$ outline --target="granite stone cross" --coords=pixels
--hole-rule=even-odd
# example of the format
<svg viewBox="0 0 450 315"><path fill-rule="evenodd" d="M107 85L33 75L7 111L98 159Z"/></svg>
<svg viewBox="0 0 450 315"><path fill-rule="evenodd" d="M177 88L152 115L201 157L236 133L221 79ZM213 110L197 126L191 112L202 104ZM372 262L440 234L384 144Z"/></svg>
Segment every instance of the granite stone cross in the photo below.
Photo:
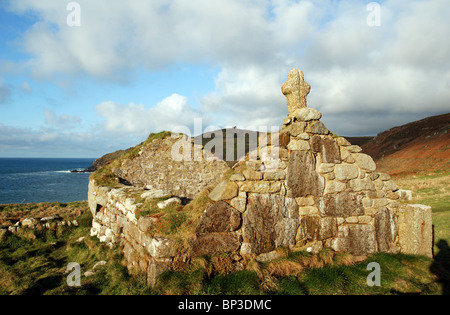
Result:
<svg viewBox="0 0 450 315"><path fill-rule="evenodd" d="M288 75L288 79L282 86L282 93L286 96L288 109L288 113L294 113L296 110L307 106L306 98L310 91L310 86L304 79L303 72L299 69L292 69Z"/></svg>

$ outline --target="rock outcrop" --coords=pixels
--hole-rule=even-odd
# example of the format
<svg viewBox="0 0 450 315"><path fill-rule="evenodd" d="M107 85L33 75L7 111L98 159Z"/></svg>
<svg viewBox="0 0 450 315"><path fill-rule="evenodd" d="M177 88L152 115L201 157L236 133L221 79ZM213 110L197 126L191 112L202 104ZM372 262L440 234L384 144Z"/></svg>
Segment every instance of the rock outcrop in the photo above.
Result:
<svg viewBox="0 0 450 315"><path fill-rule="evenodd" d="M250 259L265 261L277 256L276 249L281 246L293 251L308 249L317 251L326 246L337 252L348 252L355 256L366 256L376 252L403 253L431 256L432 244L431 207L401 203L398 188L389 175L377 172L375 162L358 147L329 131L320 120L322 116L317 110L306 107L306 97L310 89L299 69L289 72L288 80L281 90L287 97L289 113L279 133L268 135L261 134L258 148L248 154L230 169L225 162L206 158L212 156L205 153L202 159L190 161L174 161L170 155L176 142L174 138L160 139L142 147L137 157L123 161L115 173L133 185L119 188L103 187L91 179L89 189L89 204L94 217L91 234L112 245L120 244L130 268L137 268L147 272L150 283L155 283L158 274L165 270L179 268L197 256L204 255L212 256L228 253L232 256L237 269ZM195 212L187 210L189 206L174 209L171 213L160 212L145 216L141 213L149 199L141 196L151 197L155 190L170 191L170 196L187 197L199 207ZM168 226L176 231L172 234L162 231ZM170 216L175 219L169 222L165 218ZM180 218L186 219L178 224Z"/></svg>

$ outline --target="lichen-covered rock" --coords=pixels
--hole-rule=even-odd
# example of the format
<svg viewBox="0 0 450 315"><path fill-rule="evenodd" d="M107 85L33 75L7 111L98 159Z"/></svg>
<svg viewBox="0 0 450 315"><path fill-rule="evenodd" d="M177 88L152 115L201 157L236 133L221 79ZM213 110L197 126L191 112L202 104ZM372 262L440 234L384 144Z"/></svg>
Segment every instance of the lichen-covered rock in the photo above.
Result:
<svg viewBox="0 0 450 315"><path fill-rule="evenodd" d="M333 138L329 137L321 137L316 135L311 138L312 148L313 151L320 154L323 163L341 163L340 149L337 143Z"/></svg>
<svg viewBox="0 0 450 315"><path fill-rule="evenodd" d="M406 254L419 255L423 255L428 257L432 257L433 232L432 221L432 210L429 206L413 204L405 204L400 207L398 219L398 228L399 242L402 252Z"/></svg>
<svg viewBox="0 0 450 315"><path fill-rule="evenodd" d="M306 108L302 108L295 111L294 116L298 121L303 122L308 122L314 120L319 120L322 116L322 114L318 111L316 109L305 107Z"/></svg>
<svg viewBox="0 0 450 315"><path fill-rule="evenodd" d="M350 188L354 191L373 190L375 190L375 186L371 180L369 179L371 178L365 178L363 179L354 179L350 180L349 185L350 183Z"/></svg>
<svg viewBox="0 0 450 315"><path fill-rule="evenodd" d="M395 214L387 208L384 208L375 215L374 228L375 228L376 238L377 250L381 252L387 252L390 250L393 243L398 233L398 229L397 218Z"/></svg>
<svg viewBox="0 0 450 315"><path fill-rule="evenodd" d="M177 251L177 245L175 241L168 239L160 237L155 237L157 238L152 238L150 243L149 244L148 243L146 248L148 252L149 252L151 256L157 259L166 258L170 258L175 256Z"/></svg>
<svg viewBox="0 0 450 315"><path fill-rule="evenodd" d="M322 215L322 216L343 217L356 216L360 215L364 215L364 208L362 202L364 195L363 193L349 192L344 192L333 194L328 194L324 195L322 199L319 203L319 209Z"/></svg>
<svg viewBox="0 0 450 315"><path fill-rule="evenodd" d="M155 259L151 259L149 265L148 263L147 272L147 282L151 287L155 286L159 275L163 273L165 271L169 270L169 266L165 263L163 262L159 262Z"/></svg>
<svg viewBox="0 0 450 315"><path fill-rule="evenodd" d="M302 242L321 241L333 237L337 234L337 221L335 217L322 217L316 215L312 216L305 216L301 218L297 236L297 242Z"/></svg>
<svg viewBox="0 0 450 315"><path fill-rule="evenodd" d="M335 167L335 171L336 179L340 181L344 181L354 179L358 177L359 175L359 171L357 166L353 164L337 164Z"/></svg>
<svg viewBox="0 0 450 315"><path fill-rule="evenodd" d="M371 254L376 251L376 245L375 238L374 229L372 225L364 224L350 224L346 225L340 225L338 228L338 234L336 238L331 241L331 248L336 251L347 252L355 256L359 256Z"/></svg>
<svg viewBox="0 0 450 315"><path fill-rule="evenodd" d="M375 171L376 167L376 165L372 158L369 155L361 153L357 153L353 155L353 157L358 165L364 170Z"/></svg>
<svg viewBox="0 0 450 315"><path fill-rule="evenodd" d="M257 254L270 252L278 246L286 246L295 244L295 238L298 226L298 206L294 199L278 195L266 194L249 194L247 209L244 217L242 230L243 244L246 244L244 254Z"/></svg>
<svg viewBox="0 0 450 315"><path fill-rule="evenodd" d="M281 188L281 183L278 181L247 181L240 187L240 191L250 193L258 193L263 194L268 193L270 194L279 192Z"/></svg>
<svg viewBox="0 0 450 315"><path fill-rule="evenodd" d="M210 195L209 193L209 198L214 201L218 201L222 200L231 199L237 196L238 194L238 187L236 183L232 181L225 180L221 182L211 191Z"/></svg>
<svg viewBox="0 0 450 315"><path fill-rule="evenodd" d="M324 189L324 179L316 170L316 164L314 155L309 152L301 151L293 151L291 154L287 171L287 178L286 185L291 190L292 196L290 197L299 197L311 195L316 196L322 196Z"/></svg>
<svg viewBox="0 0 450 315"><path fill-rule="evenodd" d="M321 121L313 121L309 123L305 131L310 133L322 135L326 135L329 134L329 131Z"/></svg>
<svg viewBox="0 0 450 315"><path fill-rule="evenodd" d="M198 233L228 232L231 232L236 230L240 227L241 223L241 213L223 201L219 201L208 206L200 218L200 220L196 227L195 232Z"/></svg>
<svg viewBox="0 0 450 315"><path fill-rule="evenodd" d="M287 149L291 150L292 151L297 150L305 151L310 150L310 146L308 141L302 140L291 140L287 147Z"/></svg>
<svg viewBox="0 0 450 315"><path fill-rule="evenodd" d="M304 133L306 125L306 123L304 122L296 122L291 125L289 130L291 135L295 137L296 137Z"/></svg>
<svg viewBox="0 0 450 315"><path fill-rule="evenodd" d="M226 253L230 253L237 252L241 246L240 237L239 233L233 232L227 232L223 233L215 233L199 234L195 236L189 240L190 252L193 257L204 255L211 256Z"/></svg>

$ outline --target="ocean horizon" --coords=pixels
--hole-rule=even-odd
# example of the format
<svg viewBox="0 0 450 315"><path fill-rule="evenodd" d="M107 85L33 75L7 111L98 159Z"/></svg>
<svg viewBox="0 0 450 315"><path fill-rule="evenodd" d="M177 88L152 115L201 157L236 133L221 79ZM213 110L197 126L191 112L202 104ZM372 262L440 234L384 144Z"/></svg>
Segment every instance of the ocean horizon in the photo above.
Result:
<svg viewBox="0 0 450 315"><path fill-rule="evenodd" d="M72 173L71 171L76 170L80 171L85 169L92 165L95 160L94 158L0 158L0 204L6 204L52 202L61 202L61 203L87 200L88 187L89 177L90 173Z"/></svg>

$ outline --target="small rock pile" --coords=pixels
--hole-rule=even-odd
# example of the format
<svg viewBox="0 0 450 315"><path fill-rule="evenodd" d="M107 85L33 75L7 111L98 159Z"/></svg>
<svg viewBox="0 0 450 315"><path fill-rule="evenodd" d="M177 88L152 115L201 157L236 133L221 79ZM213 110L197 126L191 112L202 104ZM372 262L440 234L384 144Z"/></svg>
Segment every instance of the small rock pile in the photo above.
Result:
<svg viewBox="0 0 450 315"><path fill-rule="evenodd" d="M17 221L14 225L4 226L0 227L1 233L2 235L6 235L7 233L14 234L18 232L23 229L38 230L46 229L49 230L55 230L61 226L69 226L78 227L78 221L74 219L75 220L65 220L59 216L49 216L38 219L31 217L22 219L21 221Z"/></svg>

